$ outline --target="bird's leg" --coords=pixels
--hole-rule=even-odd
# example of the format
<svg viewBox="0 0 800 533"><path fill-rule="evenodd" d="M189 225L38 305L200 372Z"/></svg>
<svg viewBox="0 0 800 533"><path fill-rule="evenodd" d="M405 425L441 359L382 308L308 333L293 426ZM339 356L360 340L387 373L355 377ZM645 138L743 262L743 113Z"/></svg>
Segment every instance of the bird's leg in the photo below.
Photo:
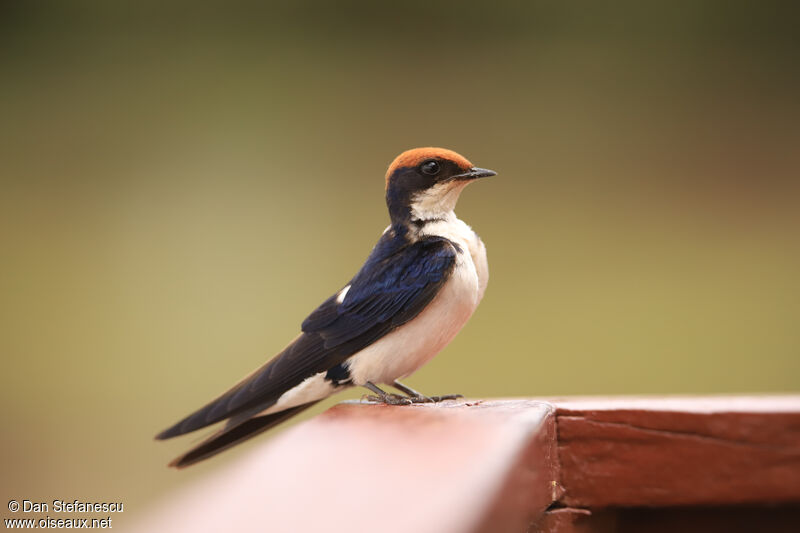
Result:
<svg viewBox="0 0 800 533"><path fill-rule="evenodd" d="M400 395L388 393L384 391L368 380L364 386L376 394L374 395L366 395L361 398L366 398L368 401L382 403L392 405L407 405L413 403L413 399Z"/></svg>
<svg viewBox="0 0 800 533"><path fill-rule="evenodd" d="M407 395L412 403L435 403L447 400L453 400L464 397L459 394L455 394L429 397L422 394L412 388L405 385L396 380L391 385Z"/></svg>
<svg viewBox="0 0 800 533"><path fill-rule="evenodd" d="M409 397L419 401L425 401L429 402L433 400L415 390L412 388L407 386L396 380L391 385L405 394Z"/></svg>

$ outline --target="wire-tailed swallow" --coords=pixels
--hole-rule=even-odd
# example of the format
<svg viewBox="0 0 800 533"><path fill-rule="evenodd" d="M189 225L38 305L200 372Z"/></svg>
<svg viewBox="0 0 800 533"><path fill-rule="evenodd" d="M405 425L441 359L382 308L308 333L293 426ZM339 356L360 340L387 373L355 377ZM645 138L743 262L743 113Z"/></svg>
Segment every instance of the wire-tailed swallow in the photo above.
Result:
<svg viewBox="0 0 800 533"><path fill-rule="evenodd" d="M211 456L280 423L338 391L353 386L364 386L374 394L368 398L393 405L450 399L458 395L426 397L396 380L409 376L444 348L467 322L482 298L489 278L485 246L476 233L453 213L460 194L468 184L482 177L495 176L495 172L473 166L467 159L452 151L439 148L417 148L398 155L386 172L386 200L391 221L356 276L302 321L301 332L286 348L227 392L156 436L165 440L227 419L225 426L169 465L182 468ZM389 394L377 385L389 384L404 394Z"/></svg>

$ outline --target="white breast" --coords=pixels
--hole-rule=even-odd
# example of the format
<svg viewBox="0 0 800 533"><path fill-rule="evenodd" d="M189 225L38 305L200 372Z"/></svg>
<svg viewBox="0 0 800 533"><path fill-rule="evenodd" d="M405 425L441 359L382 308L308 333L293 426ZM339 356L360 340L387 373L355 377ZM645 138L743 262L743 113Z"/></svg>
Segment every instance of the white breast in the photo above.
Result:
<svg viewBox="0 0 800 533"><path fill-rule="evenodd" d="M451 213L452 217L426 225L421 236L436 235L449 239L460 247L453 273L431 303L415 318L356 354L350 359L349 368L354 385L362 385L369 381L376 383L390 383L411 374L427 362L447 345L467 322L482 298L488 279L488 270L485 247L478 237L468 226Z"/></svg>

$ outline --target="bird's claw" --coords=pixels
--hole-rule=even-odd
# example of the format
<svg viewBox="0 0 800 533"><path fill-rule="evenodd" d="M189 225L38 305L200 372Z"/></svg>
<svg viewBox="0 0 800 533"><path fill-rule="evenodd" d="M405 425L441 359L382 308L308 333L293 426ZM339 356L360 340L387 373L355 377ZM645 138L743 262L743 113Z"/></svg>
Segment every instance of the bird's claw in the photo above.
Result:
<svg viewBox="0 0 800 533"><path fill-rule="evenodd" d="M449 400L456 400L464 396L460 394L448 394L450 395L433 396L429 398L430 402L436 403Z"/></svg>
<svg viewBox="0 0 800 533"><path fill-rule="evenodd" d="M428 403L436 403L448 400L455 400L459 398L463 398L463 395L455 394L429 397L427 396L407 396L396 394L386 394L385 396L367 395L362 396L362 400L366 399L367 401L375 403L381 403L389 405L406 405Z"/></svg>
<svg viewBox="0 0 800 533"><path fill-rule="evenodd" d="M408 397L395 394L387 394L383 396L372 395L368 395L362 396L362 399L365 399L370 402L377 403L381 403L389 405L407 405L411 404L413 399Z"/></svg>

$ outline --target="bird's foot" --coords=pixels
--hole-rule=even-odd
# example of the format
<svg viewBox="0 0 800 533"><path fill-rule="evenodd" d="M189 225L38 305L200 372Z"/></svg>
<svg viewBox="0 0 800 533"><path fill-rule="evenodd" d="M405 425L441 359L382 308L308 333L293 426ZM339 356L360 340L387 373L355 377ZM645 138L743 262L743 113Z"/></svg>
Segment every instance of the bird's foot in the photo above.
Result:
<svg viewBox="0 0 800 533"><path fill-rule="evenodd" d="M452 400L456 400L464 396L460 394L450 394L446 395L427 397L423 397L425 402L430 403L438 403L443 401Z"/></svg>
<svg viewBox="0 0 800 533"><path fill-rule="evenodd" d="M459 394L454 394L428 397L423 395L415 396L407 396L396 394L388 393L382 396L372 395L365 395L361 397L370 402L387 404L388 405L405 405L429 403L437 403L449 400L455 400L464 397Z"/></svg>
<svg viewBox="0 0 800 533"><path fill-rule="evenodd" d="M459 394L455 394L429 397L424 395L410 387L396 380L395 380L392 385L399 390L407 395L412 401L412 403L436 403L447 400L454 400L459 398L463 398L463 396Z"/></svg>
<svg viewBox="0 0 800 533"><path fill-rule="evenodd" d="M412 398L396 394L387 393L383 395L365 395L361 397L370 402L391 405L409 405L414 402Z"/></svg>

